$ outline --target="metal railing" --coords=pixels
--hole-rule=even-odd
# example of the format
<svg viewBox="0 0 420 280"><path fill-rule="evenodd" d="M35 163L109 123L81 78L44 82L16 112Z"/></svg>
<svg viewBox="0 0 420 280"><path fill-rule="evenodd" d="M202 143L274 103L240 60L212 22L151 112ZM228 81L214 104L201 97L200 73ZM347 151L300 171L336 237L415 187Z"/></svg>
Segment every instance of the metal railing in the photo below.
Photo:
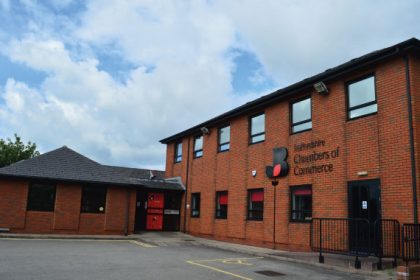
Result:
<svg viewBox="0 0 420 280"><path fill-rule="evenodd" d="M313 251L319 252L319 262L324 263L324 253L339 254L355 256L355 268L361 268L361 263L359 257L374 255L379 258L378 269L382 269L382 258L394 258L393 265L395 265L399 255L400 229L398 221L394 220L381 219L376 221L372 224L365 219L339 218L313 218L310 233L310 244Z"/></svg>
<svg viewBox="0 0 420 280"><path fill-rule="evenodd" d="M402 229L402 257L404 261L408 264L410 261L414 261L419 264L419 259L420 259L419 255L420 241L420 224L403 224Z"/></svg>
<svg viewBox="0 0 420 280"><path fill-rule="evenodd" d="M393 258L393 267L397 267L397 258L399 257L400 241L400 225L397 220L389 219L379 219L374 222L375 238L375 256L377 256L379 260L378 265L378 269L382 269L382 258Z"/></svg>
<svg viewBox="0 0 420 280"><path fill-rule="evenodd" d="M365 255L369 255L371 251L371 236L369 221L364 219L338 218L313 218L311 226L311 250L319 252L319 262L323 264L324 260L323 253L343 254L356 256L355 263L355 268L361 268L361 263L358 256Z"/></svg>

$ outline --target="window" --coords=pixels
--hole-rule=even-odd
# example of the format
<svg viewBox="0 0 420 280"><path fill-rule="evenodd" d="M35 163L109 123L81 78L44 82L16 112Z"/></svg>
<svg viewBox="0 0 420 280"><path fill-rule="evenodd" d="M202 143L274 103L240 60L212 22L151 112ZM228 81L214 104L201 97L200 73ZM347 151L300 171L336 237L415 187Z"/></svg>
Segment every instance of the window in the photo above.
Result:
<svg viewBox="0 0 420 280"><path fill-rule="evenodd" d="M107 188L105 187L96 187L84 186L82 190L82 199L81 212L84 213L104 213L105 211Z"/></svg>
<svg viewBox="0 0 420 280"><path fill-rule="evenodd" d="M375 87L375 76L370 76L370 77L347 84L348 106L348 118L352 119L376 113L377 111L377 105Z"/></svg>
<svg viewBox="0 0 420 280"><path fill-rule="evenodd" d="M28 194L27 211L46 211L50 212L54 211L55 207L55 203L56 189L55 185L47 184L30 184Z"/></svg>
<svg viewBox="0 0 420 280"><path fill-rule="evenodd" d="M181 162L182 160L182 142L179 142L175 144L175 163Z"/></svg>
<svg viewBox="0 0 420 280"><path fill-rule="evenodd" d="M291 115L292 121L291 132L294 133L310 130L312 128L311 109L311 97L300 100L291 104Z"/></svg>
<svg viewBox="0 0 420 280"><path fill-rule="evenodd" d="M201 135L197 136L196 135L194 142L194 158L198 158L203 156L203 136Z"/></svg>
<svg viewBox="0 0 420 280"><path fill-rule="evenodd" d="M191 197L191 217L199 217L200 215L200 193L193 193Z"/></svg>
<svg viewBox="0 0 420 280"><path fill-rule="evenodd" d="M312 193L311 186L298 186L296 187L291 187L291 221L303 222L312 220Z"/></svg>
<svg viewBox="0 0 420 280"><path fill-rule="evenodd" d="M226 191L222 191L220 192L216 192L216 218L222 219L226 219L227 217L228 196L228 192Z"/></svg>
<svg viewBox="0 0 420 280"><path fill-rule="evenodd" d="M250 144L262 142L265 140L265 114L263 113L258 115L257 115L250 118Z"/></svg>
<svg viewBox="0 0 420 280"><path fill-rule="evenodd" d="M230 126L226 126L219 129L218 140L218 150L219 152L228 151L230 148Z"/></svg>
<svg viewBox="0 0 420 280"><path fill-rule="evenodd" d="M253 190L248 190L248 217L246 217L250 220L263 220L264 197L264 189L251 189Z"/></svg>

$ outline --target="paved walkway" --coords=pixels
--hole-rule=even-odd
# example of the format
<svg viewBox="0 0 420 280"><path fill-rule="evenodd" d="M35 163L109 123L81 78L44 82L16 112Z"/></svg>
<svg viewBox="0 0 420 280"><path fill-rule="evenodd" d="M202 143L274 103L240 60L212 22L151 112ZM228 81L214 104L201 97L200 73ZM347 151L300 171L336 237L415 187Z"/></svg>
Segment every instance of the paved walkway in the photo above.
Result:
<svg viewBox="0 0 420 280"><path fill-rule="evenodd" d="M377 259L372 257L368 258L359 258L362 262L362 269L358 270L354 269L354 263L355 257L337 255L325 254L325 264L318 263L318 253L310 252L292 252L231 243L197 237L179 232L142 232L142 233L125 236L103 235L79 235L35 234L22 234L0 233L0 238L49 239L75 239L98 240L133 240L157 246L180 246L188 244L197 245L220 249L228 251L252 255L260 257L275 259L285 261L289 261L341 271L365 274L365 275L376 276L382 279L392 279L395 275L395 269L389 268L382 271L372 271Z"/></svg>

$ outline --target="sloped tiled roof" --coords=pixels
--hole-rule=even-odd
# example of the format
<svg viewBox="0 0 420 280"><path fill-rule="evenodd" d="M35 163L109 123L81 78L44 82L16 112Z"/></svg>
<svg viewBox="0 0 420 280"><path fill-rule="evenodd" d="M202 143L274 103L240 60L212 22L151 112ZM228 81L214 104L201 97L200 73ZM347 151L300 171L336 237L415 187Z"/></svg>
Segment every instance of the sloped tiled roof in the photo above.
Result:
<svg viewBox="0 0 420 280"><path fill-rule="evenodd" d="M173 190L184 190L184 186L178 181L164 179L164 172L155 170L142 169L122 167L103 165L88 158L80 154L65 146L58 149L48 152L36 157L18 162L0 169L0 177L8 177L38 179L44 179L62 181L119 185L136 186L140 186L148 188L153 188ZM153 174L153 179L150 178Z"/></svg>
<svg viewBox="0 0 420 280"><path fill-rule="evenodd" d="M313 84L321 81L328 82L335 79L341 75L345 74L363 67L369 66L394 56L401 55L410 50L414 50L419 53L420 47L420 41L415 38L411 38L411 39L383 49L375 51L349 61L303 80L281 89L275 91L233 109L229 111L204 122L173 135L160 140L161 143L166 144L181 139L186 136L199 133L202 127L210 127L222 124L235 117L243 115L262 108L273 103L274 102L288 98L291 96L302 93L305 90L312 89Z"/></svg>

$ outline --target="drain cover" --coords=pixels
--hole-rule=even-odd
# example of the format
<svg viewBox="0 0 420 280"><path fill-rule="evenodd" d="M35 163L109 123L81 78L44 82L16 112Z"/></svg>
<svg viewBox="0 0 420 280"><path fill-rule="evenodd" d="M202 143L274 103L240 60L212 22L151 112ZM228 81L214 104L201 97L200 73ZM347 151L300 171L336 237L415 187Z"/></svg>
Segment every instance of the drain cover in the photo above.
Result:
<svg viewBox="0 0 420 280"><path fill-rule="evenodd" d="M284 276L285 274L279 272L268 270L264 270L260 271L256 271L254 272L260 274L271 277L280 276Z"/></svg>

